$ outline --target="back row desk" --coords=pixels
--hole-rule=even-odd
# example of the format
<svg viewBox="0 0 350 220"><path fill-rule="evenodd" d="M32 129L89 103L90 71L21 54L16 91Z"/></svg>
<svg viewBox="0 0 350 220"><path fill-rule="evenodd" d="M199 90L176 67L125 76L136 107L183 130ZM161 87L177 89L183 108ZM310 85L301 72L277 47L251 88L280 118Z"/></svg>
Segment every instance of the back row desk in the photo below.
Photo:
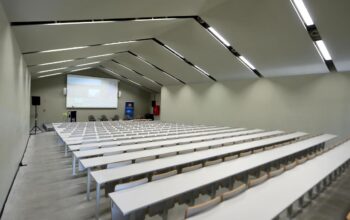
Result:
<svg viewBox="0 0 350 220"><path fill-rule="evenodd" d="M152 182L122 191L110 193L109 195L114 205L116 206L121 216L124 216L141 209L157 203L178 196L182 194L216 182L236 175L255 168L268 164L272 162L321 144L322 144L336 137L335 135L325 134L288 145L248 156L231 161L221 163L216 165L203 168L191 172L180 174L161 180Z"/></svg>
<svg viewBox="0 0 350 220"><path fill-rule="evenodd" d="M172 135L176 135L178 133L193 133L209 131L217 131L221 130L230 129L229 127L222 127L220 128L210 128L195 130L191 131L173 132L172 131L168 132L159 132L153 133L146 135L133 135L135 134L129 135L125 135L124 134L125 138L130 138L128 139L134 138L137 136L145 137L150 136L154 136L159 135L164 136L174 134ZM81 140L65 140L66 145L77 145L85 143ZM97 142L111 140L118 140L118 137L113 138L112 136L112 138L107 139L109 138L98 139L94 141Z"/></svg>
<svg viewBox="0 0 350 220"><path fill-rule="evenodd" d="M90 199L90 177L91 169L95 167L99 167L113 163L118 163L128 161L132 161L143 158L159 156L164 155L171 153L177 153L181 151L190 150L199 150L207 148L212 146L216 146L226 144L231 144L237 142L263 138L274 135L282 134L282 131L272 131L270 132L266 132L250 135L236 137L211 141L207 141L205 142L188 144L184 145L180 145L149 150L144 151L140 151L129 153L120 154L108 156L99 157L84 159L80 161L84 169L87 169L87 198Z"/></svg>
<svg viewBox="0 0 350 220"><path fill-rule="evenodd" d="M91 175L96 182L96 208L98 211L100 194L100 189L101 185L109 182L118 181L127 178L155 172L159 170L163 170L168 168L175 167L195 162L203 161L208 160L212 158L224 156L231 154L263 147L279 143L296 139L306 135L306 133L296 132L291 134L283 135L275 137L239 144L213 149L191 153L165 158L155 160L146 162L133 164L128 166L112 169L108 169L97 171L91 172Z"/></svg>
<svg viewBox="0 0 350 220"><path fill-rule="evenodd" d="M173 139L191 137L207 135L214 134L225 133L237 131L237 129L225 128L227 129L213 130L201 132L197 132L191 133L193 132L183 134L179 134L169 135L159 136L140 138L136 138L134 139L130 138L130 140L119 140L102 142L92 143L73 145L69 145L68 148L71 151L76 151L81 149L79 148L85 148L89 147L94 148L100 148L114 146L132 144L142 143L155 141Z"/></svg>
<svg viewBox="0 0 350 220"><path fill-rule="evenodd" d="M122 146L109 147L89 150L85 151L73 151L72 157L73 157L72 161L73 175L75 175L76 167L76 161L88 157L93 157L102 155L107 154L116 154L125 152L130 151L143 150L163 147L167 146L198 142L202 141L218 139L251 134L263 131L259 129L249 130L237 129L237 131L228 133L208 135L209 136L198 136L179 139L174 139L144 143L134 144Z"/></svg>
<svg viewBox="0 0 350 220"><path fill-rule="evenodd" d="M206 220L229 219L239 219L246 220L255 219L268 220L272 219L305 194L323 179L330 175L334 171L342 165L350 160L350 140L331 150L289 171L284 173L278 177L270 179L263 184L250 189L243 194L221 203L211 210L190 218L192 220Z"/></svg>

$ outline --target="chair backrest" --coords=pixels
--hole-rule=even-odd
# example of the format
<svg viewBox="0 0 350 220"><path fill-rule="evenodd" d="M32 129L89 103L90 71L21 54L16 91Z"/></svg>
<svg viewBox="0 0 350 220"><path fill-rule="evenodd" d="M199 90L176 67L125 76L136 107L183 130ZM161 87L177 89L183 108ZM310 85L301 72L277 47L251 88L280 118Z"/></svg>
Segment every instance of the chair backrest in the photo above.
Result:
<svg viewBox="0 0 350 220"><path fill-rule="evenodd" d="M156 159L156 156L148 156L150 157L146 157L135 159L135 163L139 163L142 162Z"/></svg>
<svg viewBox="0 0 350 220"><path fill-rule="evenodd" d="M80 151L84 151L89 150L97 149L100 147L95 147L89 146L87 147L83 147L79 148Z"/></svg>
<svg viewBox="0 0 350 220"><path fill-rule="evenodd" d="M175 152L170 152L172 153L168 153L160 155L159 154L159 158L163 158L177 155L177 153Z"/></svg>
<svg viewBox="0 0 350 220"><path fill-rule="evenodd" d="M186 219L200 213L205 211L215 206L221 202L221 196L218 196L213 199L197 205L190 207L187 208L185 212L185 219Z"/></svg>
<svg viewBox="0 0 350 220"><path fill-rule="evenodd" d="M246 156L251 154L253 152L251 151L245 151L247 152L242 152L240 153L240 157Z"/></svg>
<svg viewBox="0 0 350 220"><path fill-rule="evenodd" d="M179 154L183 154L190 153L194 152L194 149L190 149L188 150L184 150L179 152Z"/></svg>
<svg viewBox="0 0 350 220"><path fill-rule="evenodd" d="M307 161L309 159L306 157L304 157L300 159L297 159L297 164L301 164Z"/></svg>
<svg viewBox="0 0 350 220"><path fill-rule="evenodd" d="M284 167L282 166L278 169L270 171L268 175L270 176L268 177L274 177L279 175L284 172Z"/></svg>
<svg viewBox="0 0 350 220"><path fill-rule="evenodd" d="M107 164L107 169L110 169L120 167L126 166L132 164L132 161L123 161L125 162L121 162L115 163Z"/></svg>
<svg viewBox="0 0 350 220"><path fill-rule="evenodd" d="M222 159L221 158L219 159L208 161L205 162L204 166L209 166L217 164L222 162Z"/></svg>
<svg viewBox="0 0 350 220"><path fill-rule="evenodd" d="M289 170L293 168L297 165L297 161L295 159L295 161L286 165L285 166L285 170Z"/></svg>
<svg viewBox="0 0 350 220"><path fill-rule="evenodd" d="M226 192L221 195L222 199L222 201L229 199L241 193L247 189L248 188L247 184L243 183L245 184L243 184L238 187L233 189L233 190Z"/></svg>
<svg viewBox="0 0 350 220"><path fill-rule="evenodd" d="M166 178L177 174L177 170L173 170L168 172L152 175L154 176L151 177L151 181L154 181Z"/></svg>
<svg viewBox="0 0 350 220"><path fill-rule="evenodd" d="M198 165L194 165L182 168L181 173L184 173L192 171L198 169L202 168L203 165L201 164L196 164Z"/></svg>
<svg viewBox="0 0 350 220"><path fill-rule="evenodd" d="M118 152L107 152L102 155L104 156L109 156L119 154L123 152L120 151L116 151Z"/></svg>
<svg viewBox="0 0 350 220"><path fill-rule="evenodd" d="M259 184L263 182L268 179L268 174L266 173L261 176L257 178L249 180L248 182L248 186L251 187Z"/></svg>
<svg viewBox="0 0 350 220"><path fill-rule="evenodd" d="M232 160L238 158L238 154L235 155L227 156L224 158L224 161L227 161Z"/></svg>
<svg viewBox="0 0 350 220"><path fill-rule="evenodd" d="M144 184L148 182L148 178L144 178L137 180L121 184L117 184L115 187L114 191L119 191L127 189L138 186Z"/></svg>
<svg viewBox="0 0 350 220"><path fill-rule="evenodd" d="M259 148L261 149L257 149L253 150L253 153L258 153L263 151L263 148Z"/></svg>

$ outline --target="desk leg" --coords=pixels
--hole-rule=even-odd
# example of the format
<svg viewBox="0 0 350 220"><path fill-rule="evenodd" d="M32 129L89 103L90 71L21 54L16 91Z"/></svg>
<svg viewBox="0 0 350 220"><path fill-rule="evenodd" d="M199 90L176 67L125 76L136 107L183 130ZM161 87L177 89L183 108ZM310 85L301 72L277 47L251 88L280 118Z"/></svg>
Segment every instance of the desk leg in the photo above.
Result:
<svg viewBox="0 0 350 220"><path fill-rule="evenodd" d="M67 144L65 144L65 156L67 156L68 148Z"/></svg>
<svg viewBox="0 0 350 220"><path fill-rule="evenodd" d="M90 169L92 168L88 168L87 173L87 200L90 200Z"/></svg>
<svg viewBox="0 0 350 220"><path fill-rule="evenodd" d="M72 170L73 168L72 175L75 176L76 174L76 158L74 154L72 154Z"/></svg>
<svg viewBox="0 0 350 220"><path fill-rule="evenodd" d="M95 212L96 219L99 219L99 213L100 209L99 211L100 207L99 208L100 204L100 184L98 183L96 183L96 214Z"/></svg>

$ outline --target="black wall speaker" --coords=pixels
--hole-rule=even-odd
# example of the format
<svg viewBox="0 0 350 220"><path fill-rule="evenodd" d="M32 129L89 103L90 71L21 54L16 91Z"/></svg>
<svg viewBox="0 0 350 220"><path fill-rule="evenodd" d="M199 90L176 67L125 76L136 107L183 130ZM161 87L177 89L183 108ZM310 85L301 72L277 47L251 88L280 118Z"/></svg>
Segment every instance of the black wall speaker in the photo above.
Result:
<svg viewBox="0 0 350 220"><path fill-rule="evenodd" d="M37 106L41 105L40 104L40 96L32 96L32 105Z"/></svg>
<svg viewBox="0 0 350 220"><path fill-rule="evenodd" d="M153 107L156 105L156 101L153 100L151 104L152 108Z"/></svg>

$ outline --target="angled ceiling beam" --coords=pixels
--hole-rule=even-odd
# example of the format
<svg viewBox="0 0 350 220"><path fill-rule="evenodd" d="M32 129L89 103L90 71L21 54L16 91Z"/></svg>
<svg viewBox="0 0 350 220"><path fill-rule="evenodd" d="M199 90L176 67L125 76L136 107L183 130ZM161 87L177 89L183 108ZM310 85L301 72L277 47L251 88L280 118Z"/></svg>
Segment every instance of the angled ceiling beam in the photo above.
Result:
<svg viewBox="0 0 350 220"><path fill-rule="evenodd" d="M220 42L224 47L249 69L257 76L261 79L263 76L249 61L230 45L212 31L212 27L199 16L197 14L192 16L176 16L150 17L128 18L119 18L101 19L79 20L69 20L51 21L19 22L11 22L11 26L35 25L66 25L77 24L82 23L80 24L85 24L92 23L90 24L103 23L117 22L128 21L156 21L180 19L193 19L204 28L208 31L207 32ZM176 55L194 68L199 72L214 81L217 80L201 68L195 65L183 57L180 56L171 49L164 47ZM157 38L152 38L160 45L164 46L164 44L156 39Z"/></svg>

